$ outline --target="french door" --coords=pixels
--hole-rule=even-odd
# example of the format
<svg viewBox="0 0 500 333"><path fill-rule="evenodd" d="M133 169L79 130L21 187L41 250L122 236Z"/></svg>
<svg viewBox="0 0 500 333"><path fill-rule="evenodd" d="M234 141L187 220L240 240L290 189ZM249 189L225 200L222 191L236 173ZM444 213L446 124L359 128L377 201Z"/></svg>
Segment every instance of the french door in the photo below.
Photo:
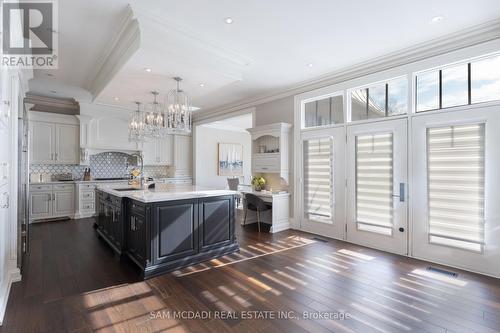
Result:
<svg viewBox="0 0 500 333"><path fill-rule="evenodd" d="M445 113L424 115L413 118L412 129L413 178L412 203L412 239L413 256L500 277L500 205L498 200L500 196L500 150L498 146L500 142L500 110L497 106Z"/></svg>
<svg viewBox="0 0 500 333"><path fill-rule="evenodd" d="M347 233L346 237L347 241L399 254L407 254L407 119L399 119L349 126L347 128Z"/></svg>
<svg viewBox="0 0 500 333"><path fill-rule="evenodd" d="M303 132L301 136L301 144L303 160L302 164L301 193L302 229L309 232L339 239L344 239L345 231L345 131L344 127L339 127L307 132Z"/></svg>

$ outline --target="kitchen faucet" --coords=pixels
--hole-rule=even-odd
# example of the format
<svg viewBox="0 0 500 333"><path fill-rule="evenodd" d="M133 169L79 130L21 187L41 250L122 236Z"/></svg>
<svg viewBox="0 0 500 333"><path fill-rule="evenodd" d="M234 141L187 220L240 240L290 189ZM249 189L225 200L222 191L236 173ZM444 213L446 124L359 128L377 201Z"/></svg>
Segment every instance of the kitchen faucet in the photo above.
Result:
<svg viewBox="0 0 500 333"><path fill-rule="evenodd" d="M142 188L144 184L144 166L142 154L134 153L130 155L129 160L133 160L130 158L135 157L136 159L136 166L139 162L137 161L140 161L140 179L139 177L140 183L140 187ZM129 185L133 184L132 183L131 179L129 182ZM133 164L132 162L131 164Z"/></svg>

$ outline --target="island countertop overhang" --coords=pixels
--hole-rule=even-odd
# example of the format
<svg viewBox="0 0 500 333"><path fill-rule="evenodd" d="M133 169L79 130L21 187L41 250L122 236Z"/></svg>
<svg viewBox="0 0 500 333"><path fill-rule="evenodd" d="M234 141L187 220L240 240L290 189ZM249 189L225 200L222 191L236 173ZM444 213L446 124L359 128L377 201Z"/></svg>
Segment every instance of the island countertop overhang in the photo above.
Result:
<svg viewBox="0 0 500 333"><path fill-rule="evenodd" d="M98 186L97 189L117 197L126 198L144 203L148 203L180 200L221 196L228 195L234 195L239 192L228 190L218 190L205 187L189 185L177 185L157 184L155 189L137 189L130 186L108 185ZM128 191L121 190L128 188L132 189Z"/></svg>

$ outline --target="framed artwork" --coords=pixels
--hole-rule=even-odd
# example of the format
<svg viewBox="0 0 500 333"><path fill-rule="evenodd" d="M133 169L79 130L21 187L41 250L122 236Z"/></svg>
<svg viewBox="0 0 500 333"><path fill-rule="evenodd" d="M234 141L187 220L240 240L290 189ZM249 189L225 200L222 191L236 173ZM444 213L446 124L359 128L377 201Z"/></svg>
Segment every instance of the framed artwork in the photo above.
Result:
<svg viewBox="0 0 500 333"><path fill-rule="evenodd" d="M243 148L241 144L225 143L218 143L218 176L243 176L243 162L242 158Z"/></svg>

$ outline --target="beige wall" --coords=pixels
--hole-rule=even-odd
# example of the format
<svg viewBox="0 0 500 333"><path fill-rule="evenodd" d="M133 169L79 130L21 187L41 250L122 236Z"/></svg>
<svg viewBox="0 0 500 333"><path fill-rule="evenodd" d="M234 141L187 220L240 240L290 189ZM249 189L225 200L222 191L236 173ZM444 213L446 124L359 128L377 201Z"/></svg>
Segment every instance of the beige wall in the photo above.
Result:
<svg viewBox="0 0 500 333"><path fill-rule="evenodd" d="M224 130L213 128L198 126L196 129L196 158L195 183L200 186L205 186L213 188L222 189L227 188L227 176L217 176L218 168L218 143L238 143L243 145L243 157L244 175L240 182L246 183L250 183L251 173L251 138L249 133Z"/></svg>

